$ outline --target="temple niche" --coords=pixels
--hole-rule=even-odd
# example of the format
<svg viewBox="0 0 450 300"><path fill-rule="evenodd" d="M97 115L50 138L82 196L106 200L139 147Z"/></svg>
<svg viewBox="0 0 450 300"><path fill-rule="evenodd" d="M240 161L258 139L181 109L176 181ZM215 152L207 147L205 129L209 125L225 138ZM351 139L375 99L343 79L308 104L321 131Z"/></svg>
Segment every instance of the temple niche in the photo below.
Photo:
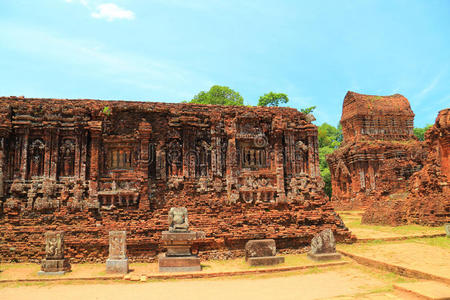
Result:
<svg viewBox="0 0 450 300"><path fill-rule="evenodd" d="M1 210L0 223L4 228L22 220L26 215L27 226L58 223L66 227L68 247L80 253L80 260L86 259L85 252L105 256L107 250L97 245L99 236L91 227L99 228L107 233L113 229L128 230L132 239L142 237L145 241L130 248L130 256L142 255L148 258L147 251L160 251L159 237L165 225L161 223L170 207L186 207L192 217L192 226L206 233L207 239L197 247L205 249L222 249L243 248L246 240L270 235L287 248L305 242L325 226L332 229L339 240L351 240L351 235L338 216L334 213L325 196L319 170L317 127L311 123L311 117L291 108L244 107L90 100L27 99L14 97L0 98L0 196ZM90 245L89 251L83 251L77 243L71 244L71 231L82 231ZM8 251L0 246L0 256Z"/></svg>

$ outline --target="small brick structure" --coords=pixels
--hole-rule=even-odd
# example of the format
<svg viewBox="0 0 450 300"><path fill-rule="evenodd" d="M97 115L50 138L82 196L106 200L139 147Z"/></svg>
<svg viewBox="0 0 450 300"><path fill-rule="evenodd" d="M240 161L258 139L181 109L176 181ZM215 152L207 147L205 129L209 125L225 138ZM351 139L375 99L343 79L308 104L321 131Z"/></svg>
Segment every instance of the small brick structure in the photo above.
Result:
<svg viewBox="0 0 450 300"><path fill-rule="evenodd" d="M284 257L276 256L276 245L275 240L271 239L264 239L262 240L251 240L246 243L245 248L245 259L249 264L250 266L273 265L284 263L285 260Z"/></svg>

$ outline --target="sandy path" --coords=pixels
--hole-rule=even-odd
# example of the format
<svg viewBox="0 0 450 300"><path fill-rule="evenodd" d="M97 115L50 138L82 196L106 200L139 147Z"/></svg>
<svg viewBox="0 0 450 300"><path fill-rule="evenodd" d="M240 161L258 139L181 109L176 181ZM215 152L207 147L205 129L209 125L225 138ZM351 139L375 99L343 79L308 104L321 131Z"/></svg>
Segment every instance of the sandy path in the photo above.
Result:
<svg viewBox="0 0 450 300"><path fill-rule="evenodd" d="M313 274L303 274L274 278L234 279L206 280L189 280L153 282L130 284L101 284L40 286L23 286L19 288L7 287L0 289L0 296L1 300L15 299L51 300L50 299L80 300L94 299L98 300L151 299L181 299L185 300L196 299L232 300L245 299L271 300L276 299L315 299L328 298L343 295L353 295L386 286L385 283L357 269L350 268Z"/></svg>
<svg viewBox="0 0 450 300"><path fill-rule="evenodd" d="M450 278L450 250L443 248L430 246L430 245L415 243L395 243L391 244L375 245L349 251L362 256L392 264L399 265L411 269L413 269L443 277Z"/></svg>

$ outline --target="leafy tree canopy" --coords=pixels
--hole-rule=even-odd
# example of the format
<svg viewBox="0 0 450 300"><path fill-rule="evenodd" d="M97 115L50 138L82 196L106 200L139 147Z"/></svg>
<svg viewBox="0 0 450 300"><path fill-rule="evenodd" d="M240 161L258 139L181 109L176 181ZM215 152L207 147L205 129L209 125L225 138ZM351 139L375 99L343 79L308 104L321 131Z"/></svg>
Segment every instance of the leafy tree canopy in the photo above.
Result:
<svg viewBox="0 0 450 300"><path fill-rule="evenodd" d="M284 103L284 104L288 102L289 100L287 95L283 93L276 93L270 92L266 94L265 94L259 98L258 105L259 106L271 106L276 107L280 105L278 104Z"/></svg>
<svg viewBox="0 0 450 300"><path fill-rule="evenodd" d="M424 136L425 132L433 125L427 125L423 128L414 128L414 134L420 141L424 141Z"/></svg>
<svg viewBox="0 0 450 300"><path fill-rule="evenodd" d="M342 130L342 126L339 124L337 128L333 126L326 123L322 123L318 128L319 155L319 163L321 175L325 184L324 191L330 198L332 194L331 177L329 167L326 160L326 155L333 153L340 145L343 139Z"/></svg>
<svg viewBox="0 0 450 300"><path fill-rule="evenodd" d="M326 123L324 123L318 127L318 136L319 148L326 147L328 147L334 149L338 147L342 141L343 139L342 131L342 127L340 124L337 128L333 126Z"/></svg>
<svg viewBox="0 0 450 300"><path fill-rule="evenodd" d="M196 95L194 97L189 103L205 104L224 105L236 105L243 106L243 97L237 92L225 86L214 85L210 89L208 92L202 91Z"/></svg>

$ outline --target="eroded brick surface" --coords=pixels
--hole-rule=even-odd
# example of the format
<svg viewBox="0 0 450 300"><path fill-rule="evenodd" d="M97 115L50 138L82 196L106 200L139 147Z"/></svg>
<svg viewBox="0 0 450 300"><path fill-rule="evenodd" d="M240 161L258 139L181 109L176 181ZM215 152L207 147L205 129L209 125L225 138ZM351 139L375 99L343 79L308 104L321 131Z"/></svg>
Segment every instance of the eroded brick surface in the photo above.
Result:
<svg viewBox="0 0 450 300"><path fill-rule="evenodd" d="M30 99L10 97L0 99L0 197L2 201L0 257L3 261L39 260L44 255L43 233L48 230L61 230L65 232L66 255L76 261L104 260L107 256L109 230L127 230L128 257L133 260L148 260L161 251L160 234L169 227L167 222L169 207L184 207L188 208L190 229L205 232L205 238L198 240L194 246L195 250L215 251L220 250L232 251L243 249L246 241L250 239L274 238L280 249L300 247L309 243L314 235L325 228L332 228L338 240L350 241L352 237L325 198L318 165L317 128L309 122L307 116L291 108L233 107L203 105L113 101L82 100Z"/></svg>
<svg viewBox="0 0 450 300"><path fill-rule="evenodd" d="M437 225L448 222L450 214L448 181L449 163L448 155L449 151L448 109L441 111L432 129L427 132L427 142L420 142L413 136L413 121L414 115L406 98L398 94L390 96L372 96L348 92L344 100L341 122L343 127L344 141L339 149L326 158L330 168L333 192L332 203L336 209L366 209L362 222L367 223L396 225L410 223Z"/></svg>
<svg viewBox="0 0 450 300"><path fill-rule="evenodd" d="M395 225L412 223L435 226L450 222L450 168L449 163L450 141L450 108L440 111L433 127L426 132L426 138L425 145L427 155L422 169L411 176L407 182L407 187L402 197L392 197L381 199L381 202L373 202L371 206L367 209L363 217L362 221L366 223L386 224Z"/></svg>

